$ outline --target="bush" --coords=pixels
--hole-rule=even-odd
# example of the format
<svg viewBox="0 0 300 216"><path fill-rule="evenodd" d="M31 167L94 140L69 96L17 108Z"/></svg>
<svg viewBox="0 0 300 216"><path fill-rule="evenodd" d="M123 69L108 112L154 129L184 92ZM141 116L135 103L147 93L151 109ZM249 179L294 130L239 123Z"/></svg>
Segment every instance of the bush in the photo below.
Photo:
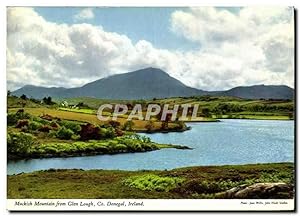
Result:
<svg viewBox="0 0 300 216"><path fill-rule="evenodd" d="M120 152L124 152L128 150L126 149L128 149L126 145L122 144L118 144L115 146L115 150L119 151Z"/></svg>
<svg viewBox="0 0 300 216"><path fill-rule="evenodd" d="M112 121L107 122L114 128L119 128L120 127L120 123L116 121L110 120Z"/></svg>
<svg viewBox="0 0 300 216"><path fill-rule="evenodd" d="M51 122L50 125L53 129L58 129L59 127L59 125L55 122Z"/></svg>
<svg viewBox="0 0 300 216"><path fill-rule="evenodd" d="M152 174L148 174L148 175L139 176L135 177L131 177L125 180L123 183L128 186L131 187L143 190L152 191L166 191L166 192L177 187L178 185L179 187L184 180L184 179L176 177L161 177L157 175Z"/></svg>
<svg viewBox="0 0 300 216"><path fill-rule="evenodd" d="M24 120L18 120L17 125L16 123L16 128L21 128L25 126L28 126L29 125L29 121L26 119Z"/></svg>
<svg viewBox="0 0 300 216"><path fill-rule="evenodd" d="M154 123L151 119L150 121L148 121L145 127L147 130L148 132L149 130L149 132L154 130L155 128Z"/></svg>
<svg viewBox="0 0 300 216"><path fill-rule="evenodd" d="M40 123L44 125L48 125L51 123L49 121L38 117L33 116L31 119L36 122Z"/></svg>
<svg viewBox="0 0 300 216"><path fill-rule="evenodd" d="M29 134L21 132L19 133L8 133L7 138L7 150L9 154L13 154L22 155L27 154L32 146L36 143L36 141L35 137L30 134Z"/></svg>
<svg viewBox="0 0 300 216"><path fill-rule="evenodd" d="M41 123L33 121L30 121L28 125L28 129L33 131L37 130L43 126Z"/></svg>
<svg viewBox="0 0 300 216"><path fill-rule="evenodd" d="M100 128L92 124L89 123L85 125L81 125L81 129L79 135L80 133L80 139L83 140L97 140L101 138L100 129Z"/></svg>
<svg viewBox="0 0 300 216"><path fill-rule="evenodd" d="M14 125L18 122L18 118L17 118L16 114L11 114L11 113L7 115L7 125L10 126Z"/></svg>
<svg viewBox="0 0 300 216"><path fill-rule="evenodd" d="M123 126L123 130L130 131L132 131L134 126L134 122L132 121L126 121L126 122Z"/></svg>
<svg viewBox="0 0 300 216"><path fill-rule="evenodd" d="M111 126L104 125L106 126L101 126L100 129L99 133L100 133L101 138L108 139L108 138L112 138L116 137L116 130Z"/></svg>
<svg viewBox="0 0 300 216"><path fill-rule="evenodd" d="M42 127L38 129L38 131L43 132L49 133L52 128L51 127L47 125L43 125Z"/></svg>
<svg viewBox="0 0 300 216"><path fill-rule="evenodd" d="M66 140L71 139L72 135L74 135L74 132L72 130L68 129L63 126L64 127L62 127L57 131L56 136L57 138Z"/></svg>
<svg viewBox="0 0 300 216"><path fill-rule="evenodd" d="M10 126L14 125L20 120L29 119L31 118L30 114L26 113L25 113L23 109L18 110L16 113L9 113L7 116L7 124Z"/></svg>
<svg viewBox="0 0 300 216"><path fill-rule="evenodd" d="M123 136L124 134L124 132L118 128L116 128L115 131L116 136Z"/></svg>
<svg viewBox="0 0 300 216"><path fill-rule="evenodd" d="M69 121L62 121L61 120L60 125L65 127L66 128L71 130L76 134L78 134L80 132L81 128L79 124L77 123L76 123Z"/></svg>

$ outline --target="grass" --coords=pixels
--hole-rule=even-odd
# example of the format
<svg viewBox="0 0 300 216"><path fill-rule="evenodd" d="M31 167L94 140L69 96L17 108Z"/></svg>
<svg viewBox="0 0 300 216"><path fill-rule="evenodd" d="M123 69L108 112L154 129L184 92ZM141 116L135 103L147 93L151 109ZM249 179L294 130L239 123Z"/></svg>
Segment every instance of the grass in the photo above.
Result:
<svg viewBox="0 0 300 216"><path fill-rule="evenodd" d="M96 112L100 105L109 103L110 104L115 104L119 103L124 104L130 104L141 103L145 105L152 103L161 104L179 105L184 104L199 104L200 110L198 114L201 114L201 109L208 108L212 114L211 118L202 116L192 122L214 122L218 118L235 118L248 119L271 120L288 120L293 119L293 111L294 101L280 100L255 100L232 97L221 96L217 97L212 96L208 97L203 96L201 97L179 97L151 100L113 100L84 97L55 100L58 104L55 106L44 106L35 103L29 100L24 100L13 97L8 97L8 108L20 108L23 102L26 109L36 109L35 111L30 110L31 113L44 113L51 114L63 119L82 121L98 124L103 124L96 117ZM242 112L234 112L230 113L226 112L221 115L216 115L213 110L221 104L235 105L245 110ZM90 107L90 109L78 109L64 108L52 109L57 107L62 101L66 101L70 104L74 104L83 103ZM134 125L133 130L138 131L146 131L147 121L134 120ZM161 122L154 119L154 124L153 131L159 131L161 127ZM123 126L127 120L128 115L123 115L117 119ZM169 125L169 130L177 130L178 124L171 122ZM257 105L260 109L273 110L268 112L261 110L258 112L253 110ZM111 113L105 112L104 115L108 116ZM88 114L93 116L85 116ZM65 112L71 112L68 114ZM190 122L191 120L185 121Z"/></svg>
<svg viewBox="0 0 300 216"><path fill-rule="evenodd" d="M149 141L143 141L140 139L136 139L129 136L124 136L122 137L117 137L113 139L101 140L91 140L83 142L82 141L70 142L62 142L60 139L59 142L50 142L37 145L31 148L31 149L26 157L32 158L55 157L81 156L89 155L110 154L126 153L135 152L144 152L157 150L165 148L169 148L186 149L187 147L183 146L168 144L159 144Z"/></svg>
<svg viewBox="0 0 300 216"><path fill-rule="evenodd" d="M96 113L96 110L88 109L81 109L83 108L79 109L64 108L60 108L57 110L67 111L79 113L92 114L96 115L97 111ZM105 114L104 112L103 114Z"/></svg>
<svg viewBox="0 0 300 216"><path fill-rule="evenodd" d="M53 99L54 101L55 102L59 104L64 101L68 102L68 104L76 105L77 104L81 102L83 102L87 105L93 109L97 110L98 109L100 105L109 103L112 104L126 104L131 101L129 100L116 100L106 99L102 99L87 97L79 97L75 98L71 98L57 99Z"/></svg>
<svg viewBox="0 0 300 216"><path fill-rule="evenodd" d="M175 104L179 105L184 104L199 104L200 109L207 108L212 110L220 104L236 105L242 107L247 110L251 110L256 106L262 106L268 109L272 107L273 111L268 113L264 111L257 112L251 111L244 111L245 113L249 113L244 115L243 112L236 112L231 114L236 116L236 118L250 119L273 120L287 120L291 119L290 115L293 111L294 101L280 100L269 100L245 99L233 97L221 96L216 97L212 96L208 97L202 96L204 97L178 97L161 99L149 100L143 100L142 102L145 104L155 103L158 104L170 104L171 106ZM83 102L88 105L94 110L98 109L101 104L108 103L114 104L117 103L121 103L125 104L129 103L134 104L139 101L129 100L107 100L92 98L86 98L82 97L80 98L76 98L66 99L66 101L73 103ZM215 113L212 113L214 118L202 117L194 121L202 122L206 122L215 121ZM222 118L227 118L228 113ZM78 111L73 112L86 112L84 111ZM93 112L92 110L87 112Z"/></svg>
<svg viewBox="0 0 300 216"><path fill-rule="evenodd" d="M26 108L25 106L24 111L32 115L37 116L48 114L49 115L60 118L60 119L73 121L84 122L101 125L105 123L105 122L99 120L96 115L93 115L89 113L84 113L78 112L78 110L73 112L64 110L49 108L42 107L38 108ZM142 131L147 131L146 127L148 123L148 121L141 120L137 120L133 119L134 124L133 129L135 131L144 132ZM153 122L154 127L152 131L159 131L162 123L158 121ZM169 123L168 125L170 130L174 129L179 126L178 125L177 123ZM125 118L118 118L117 121L122 125L126 124L127 119ZM13 113L17 112L20 108L10 108L9 110L8 108L8 113Z"/></svg>
<svg viewBox="0 0 300 216"><path fill-rule="evenodd" d="M146 175L138 176L127 178L123 183L127 186L134 188L135 188L146 191L158 191L167 192L181 185L181 184L184 180L183 178L173 177L163 177L156 175L152 174L148 174Z"/></svg>
<svg viewBox="0 0 300 216"><path fill-rule="evenodd" d="M131 199L153 199L157 198L166 199L174 199L215 198L215 194L243 184L250 185L254 183L265 182L285 182L289 184L294 184L294 165L291 163L275 163L273 164L228 165L224 166L207 166L189 167L163 171L131 171L109 170L56 170L51 169L46 171L40 171L7 176L8 187L7 194L9 199L16 198L39 198L48 199L52 198L93 199L120 199L124 198Z"/></svg>
<svg viewBox="0 0 300 216"><path fill-rule="evenodd" d="M86 122L94 124L101 124L101 121L97 119L97 116L88 114L72 112L59 110L58 109L54 109L42 107L40 108L24 108L24 111L32 115L37 116L48 114L52 116L57 117L61 119L75 121L82 122ZM17 112L18 110L18 108L13 108L8 110L9 114L11 112Z"/></svg>
<svg viewBox="0 0 300 216"><path fill-rule="evenodd" d="M28 99L26 100L21 99L17 97L8 97L7 100L7 107L10 108L23 108L24 106L26 107L30 107L34 108L43 107L43 105L36 103Z"/></svg>

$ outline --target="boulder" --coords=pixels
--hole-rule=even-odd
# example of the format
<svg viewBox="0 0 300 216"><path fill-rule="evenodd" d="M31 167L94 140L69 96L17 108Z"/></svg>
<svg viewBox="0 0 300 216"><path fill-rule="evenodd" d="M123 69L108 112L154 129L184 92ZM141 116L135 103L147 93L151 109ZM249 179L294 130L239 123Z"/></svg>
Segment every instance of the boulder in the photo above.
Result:
<svg viewBox="0 0 300 216"><path fill-rule="evenodd" d="M293 198L293 187L291 184L281 183L257 183L249 186L245 185L238 186L224 192L219 192L221 193L216 194L216 198L240 199L278 199Z"/></svg>

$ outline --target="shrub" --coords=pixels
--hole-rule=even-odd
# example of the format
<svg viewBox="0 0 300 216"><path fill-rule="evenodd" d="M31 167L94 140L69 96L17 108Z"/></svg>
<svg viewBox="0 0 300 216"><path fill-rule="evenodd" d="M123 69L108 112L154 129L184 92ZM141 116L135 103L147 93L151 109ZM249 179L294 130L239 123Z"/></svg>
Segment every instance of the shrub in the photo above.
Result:
<svg viewBox="0 0 300 216"><path fill-rule="evenodd" d="M44 125L49 125L50 122L47 120L37 117L33 116L31 119L36 122L40 123Z"/></svg>
<svg viewBox="0 0 300 216"><path fill-rule="evenodd" d="M155 123L151 120L149 121L148 121L145 127L147 130L148 131L153 131L155 129L154 124Z"/></svg>
<svg viewBox="0 0 300 216"><path fill-rule="evenodd" d="M49 130L48 137L53 138L57 137L56 136L57 131L53 130L51 130L50 132Z"/></svg>
<svg viewBox="0 0 300 216"><path fill-rule="evenodd" d="M40 118L48 121L52 121L53 119L57 119L57 118L52 116L48 114L42 114L40 117Z"/></svg>
<svg viewBox="0 0 300 216"><path fill-rule="evenodd" d="M33 121L29 121L28 128L28 129L33 131L37 130L43 126L41 123Z"/></svg>
<svg viewBox="0 0 300 216"><path fill-rule="evenodd" d="M21 99L26 100L28 99L26 95L24 94L23 93L20 97Z"/></svg>
<svg viewBox="0 0 300 216"><path fill-rule="evenodd" d="M16 114L11 114L11 113L7 115L7 125L11 126L16 124L18 122L18 118L17 118Z"/></svg>
<svg viewBox="0 0 300 216"><path fill-rule="evenodd" d="M109 129L108 127L105 134L105 138L114 138L116 136L115 129L113 127L109 127Z"/></svg>
<svg viewBox="0 0 300 216"><path fill-rule="evenodd" d="M52 128L51 127L47 125L43 125L42 127L38 129L38 131L43 132L49 133L49 132Z"/></svg>
<svg viewBox="0 0 300 216"><path fill-rule="evenodd" d="M92 139L96 140L101 138L100 132L100 128L92 124L89 123L85 125L81 125L81 129L79 135L80 133L80 139L83 140L88 140Z"/></svg>
<svg viewBox="0 0 300 216"><path fill-rule="evenodd" d="M116 150L120 152L128 151L126 150L128 149L126 145L122 144L118 144L115 146L115 150Z"/></svg>
<svg viewBox="0 0 300 216"><path fill-rule="evenodd" d="M28 126L29 122L27 119L23 119L25 120L18 120L17 125L16 123L16 128L21 128L25 126Z"/></svg>
<svg viewBox="0 0 300 216"><path fill-rule="evenodd" d="M26 113L25 113L23 109L18 110L16 113L9 113L7 116L7 124L10 126L15 125L18 121L19 120L29 119L31 118L30 114Z"/></svg>
<svg viewBox="0 0 300 216"><path fill-rule="evenodd" d="M114 128L119 128L120 127L120 123L116 121L110 120L112 121L107 122Z"/></svg>
<svg viewBox="0 0 300 216"><path fill-rule="evenodd" d="M25 133L29 132L28 127L26 124L25 127L24 125L21 129L21 132L25 132Z"/></svg>
<svg viewBox="0 0 300 216"><path fill-rule="evenodd" d="M58 129L59 127L59 125L55 122L51 122L50 125L53 129Z"/></svg>
<svg viewBox="0 0 300 216"><path fill-rule="evenodd" d="M79 124L77 123L76 123L69 121L62 121L61 120L60 125L65 127L66 128L71 130L76 134L78 134L80 132L81 128Z"/></svg>
<svg viewBox="0 0 300 216"><path fill-rule="evenodd" d="M9 154L16 154L18 155L23 154L27 154L32 146L36 143L36 141L35 137L30 134L29 134L21 132L19 133L8 133L7 138L7 150Z"/></svg>
<svg viewBox="0 0 300 216"><path fill-rule="evenodd" d="M62 127L57 131L56 136L57 138L66 140L71 139L72 135L74 135L74 132L72 130L68 129L63 126L64 127Z"/></svg>
<svg viewBox="0 0 300 216"><path fill-rule="evenodd" d="M99 132L101 137L106 139L109 138L114 138L116 136L115 131L116 130L112 127L111 126L107 127L100 127L100 131Z"/></svg>
<svg viewBox="0 0 300 216"><path fill-rule="evenodd" d="M132 131L134 126L134 122L132 121L126 121L126 122L123 126L123 130L130 131Z"/></svg>
<svg viewBox="0 0 300 216"><path fill-rule="evenodd" d="M115 131L116 136L123 136L124 134L124 132L118 128L116 128Z"/></svg>
<svg viewBox="0 0 300 216"><path fill-rule="evenodd" d="M161 177L157 175L152 174L148 174L148 175L139 176L127 178L123 183L128 186L142 190L151 191L168 191L177 187L181 185L181 184L184 180L183 178L173 177Z"/></svg>

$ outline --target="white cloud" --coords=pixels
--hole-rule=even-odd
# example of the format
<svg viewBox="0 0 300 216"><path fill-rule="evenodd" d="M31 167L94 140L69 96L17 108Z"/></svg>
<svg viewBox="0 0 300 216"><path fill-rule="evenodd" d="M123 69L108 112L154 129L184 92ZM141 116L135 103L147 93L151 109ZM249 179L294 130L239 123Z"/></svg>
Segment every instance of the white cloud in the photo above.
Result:
<svg viewBox="0 0 300 216"><path fill-rule="evenodd" d="M232 87L236 83L240 85L246 85L254 83L277 84L287 84L293 87L294 61L294 37L293 8L275 7L247 7L243 8L237 13L232 13L226 10L209 7L203 7L199 8L193 8L188 11L175 11L172 15L171 19L172 31L184 37L201 45L201 53L206 56L210 55L209 59L204 60L211 63L205 66L196 76L205 80L202 76L208 69L210 74L218 80L224 78L224 86ZM228 63L237 65L235 67L228 67ZM236 77L231 78L230 74L236 74ZM199 57L199 60L203 62L204 58ZM211 62L212 59L219 60L216 62Z"/></svg>
<svg viewBox="0 0 300 216"><path fill-rule="evenodd" d="M93 9L91 8L86 8L84 9L83 9L76 14L75 14L73 18L74 18L75 21L79 21L84 20L93 19L94 17Z"/></svg>
<svg viewBox="0 0 300 216"><path fill-rule="evenodd" d="M79 86L91 81L117 73L126 72L150 66L162 68L172 76L191 86L208 90L227 89L238 85L267 84L288 84L293 87L293 53L294 49L293 40L293 23L292 10L283 8L267 9L244 8L237 14L211 8L195 8L188 11L177 11L172 14L171 21L173 31L189 40L199 43L199 49L195 51L171 51L154 47L150 42L141 40L134 44L127 36L116 33L107 32L100 26L95 26L88 24L77 24L71 25L48 22L31 8L8 8L7 15L7 73L8 87L12 90L25 84L72 87Z"/></svg>

